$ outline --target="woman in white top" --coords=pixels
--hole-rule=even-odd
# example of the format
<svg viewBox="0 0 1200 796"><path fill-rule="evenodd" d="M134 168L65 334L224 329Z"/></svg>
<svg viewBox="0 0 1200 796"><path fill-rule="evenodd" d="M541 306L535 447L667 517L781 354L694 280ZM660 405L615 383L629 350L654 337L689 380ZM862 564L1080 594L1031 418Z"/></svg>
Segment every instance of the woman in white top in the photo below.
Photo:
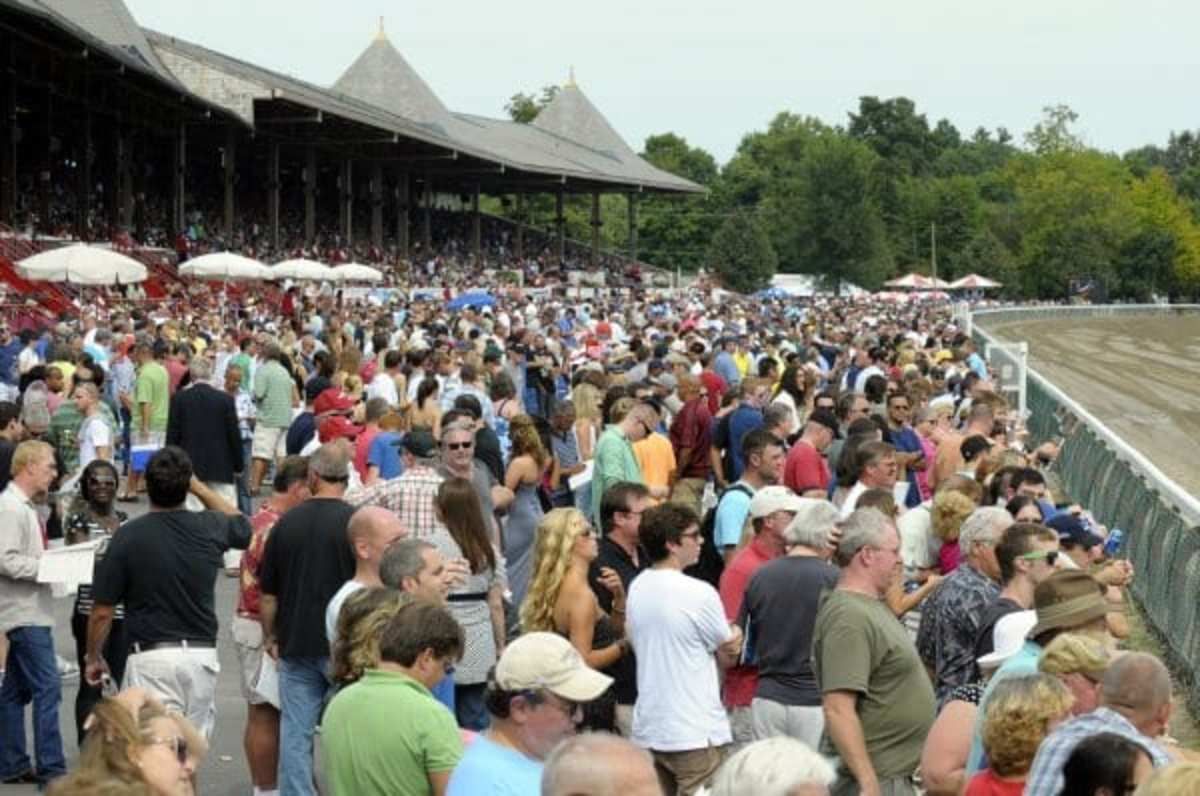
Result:
<svg viewBox="0 0 1200 796"><path fill-rule="evenodd" d="M771 403L779 403L789 407L793 416L793 428L801 431L806 418L811 411L812 403L816 392L808 387L806 369L801 365L793 364L784 369Z"/></svg>

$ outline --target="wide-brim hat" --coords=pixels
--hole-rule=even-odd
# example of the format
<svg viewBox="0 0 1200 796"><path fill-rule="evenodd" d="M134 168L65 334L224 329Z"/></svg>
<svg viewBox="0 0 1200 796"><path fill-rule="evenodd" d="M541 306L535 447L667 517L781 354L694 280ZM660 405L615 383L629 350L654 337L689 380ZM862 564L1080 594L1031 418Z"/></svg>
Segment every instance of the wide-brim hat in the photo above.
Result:
<svg viewBox="0 0 1200 796"><path fill-rule="evenodd" d="M1055 572L1035 588L1034 605L1038 620L1026 636L1032 639L1050 630L1069 630L1082 627L1105 617L1108 612L1108 606L1103 594L1104 588L1095 578L1080 569Z"/></svg>

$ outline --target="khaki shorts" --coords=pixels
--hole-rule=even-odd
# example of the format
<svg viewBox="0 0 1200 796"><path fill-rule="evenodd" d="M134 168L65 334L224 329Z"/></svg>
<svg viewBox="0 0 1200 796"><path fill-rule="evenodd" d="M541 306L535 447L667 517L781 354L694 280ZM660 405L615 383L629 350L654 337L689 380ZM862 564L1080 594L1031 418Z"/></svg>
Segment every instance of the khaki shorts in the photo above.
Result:
<svg viewBox="0 0 1200 796"><path fill-rule="evenodd" d="M253 685L257 678L264 652L261 624L256 620L240 616L234 616L231 626L231 632L239 662L241 691L248 703L254 705L268 703L254 691Z"/></svg>
<svg viewBox="0 0 1200 796"><path fill-rule="evenodd" d="M251 452L252 458L272 461L282 458L285 454L286 428L273 428L259 424L255 427Z"/></svg>

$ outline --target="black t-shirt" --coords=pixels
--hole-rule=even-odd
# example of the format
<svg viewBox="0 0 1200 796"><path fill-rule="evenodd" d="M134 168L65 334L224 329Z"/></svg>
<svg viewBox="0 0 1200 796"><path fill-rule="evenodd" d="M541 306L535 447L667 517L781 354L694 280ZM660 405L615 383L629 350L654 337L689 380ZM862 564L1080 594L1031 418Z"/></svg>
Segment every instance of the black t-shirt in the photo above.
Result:
<svg viewBox="0 0 1200 796"><path fill-rule="evenodd" d="M1025 610L1021 605L1007 598L1000 597L986 609L980 620L979 630L975 642L975 658L992 653L994 649L994 629L997 622L1005 615Z"/></svg>
<svg viewBox="0 0 1200 796"><path fill-rule="evenodd" d="M474 457L487 467L498 482L503 483L505 474L499 438L493 430L485 426L476 431Z"/></svg>
<svg viewBox="0 0 1200 796"><path fill-rule="evenodd" d="M347 524L355 509L340 499L316 498L306 501L284 514L274 526L264 551L259 577L262 593L276 596L278 605L274 629L282 658L315 658L328 656L330 652L325 630L324 616L328 602L341 586L354 575L355 567L353 552L347 537Z"/></svg>
<svg viewBox="0 0 1200 796"><path fill-rule="evenodd" d="M617 572L627 593L634 578L648 567L649 561L644 551L639 550L637 565L624 549L608 538L602 538L598 546L598 556L589 569L589 583L602 609L611 615L612 593L599 582L600 570L606 566ZM614 678L613 690L619 705L633 705L637 697L636 674L636 659L631 649L605 672Z"/></svg>
<svg viewBox="0 0 1200 796"><path fill-rule="evenodd" d="M762 565L752 576L747 586L738 623L744 628L758 668L758 682L756 696L791 706L815 706L821 704L821 695L812 666L812 642L814 625L822 593L835 588L838 580L838 570L824 560L810 556L786 556Z"/></svg>
<svg viewBox="0 0 1200 796"><path fill-rule="evenodd" d="M230 548L245 549L250 541L251 528L245 515L230 516L218 512L176 510L151 512L121 526L112 537L103 560L97 565L92 592L93 602L113 606L123 602L129 642L152 643L178 641L215 641L218 627L214 606L214 590L217 573L223 568L223 553Z"/></svg>
<svg viewBox="0 0 1200 796"><path fill-rule="evenodd" d="M6 439L0 439L0 491L4 491L11 479L11 464L16 445Z"/></svg>

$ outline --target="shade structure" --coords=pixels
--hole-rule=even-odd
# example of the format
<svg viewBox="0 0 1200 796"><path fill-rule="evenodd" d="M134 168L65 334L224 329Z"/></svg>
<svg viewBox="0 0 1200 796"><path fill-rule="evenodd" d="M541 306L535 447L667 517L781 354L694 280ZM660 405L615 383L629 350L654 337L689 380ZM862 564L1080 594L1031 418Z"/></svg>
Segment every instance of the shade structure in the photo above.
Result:
<svg viewBox="0 0 1200 796"><path fill-rule="evenodd" d="M144 264L111 249L81 244L75 244L42 252L24 259L16 263L17 273L24 278L37 281L66 282L75 284L96 285L130 284L144 281L147 277L147 270Z"/></svg>
<svg viewBox="0 0 1200 796"><path fill-rule="evenodd" d="M337 281L333 269L321 263L305 259L289 259L270 267L272 279L290 279L304 281Z"/></svg>
<svg viewBox="0 0 1200 796"><path fill-rule="evenodd" d="M493 307L496 303L496 298L490 293L486 291L474 291L461 294L453 298L447 304L447 309L453 311L459 310L469 307Z"/></svg>
<svg viewBox="0 0 1200 796"><path fill-rule="evenodd" d="M383 273L379 270L370 266L357 263L349 263L332 268L335 281L340 282L379 282L383 280Z"/></svg>
<svg viewBox="0 0 1200 796"><path fill-rule="evenodd" d="M230 252L218 252L199 256L189 260L179 268L180 275L193 278L226 281L244 281L268 279L271 275L270 269L258 261Z"/></svg>
<svg viewBox="0 0 1200 796"><path fill-rule="evenodd" d="M952 289L984 290L1002 287L1003 284L976 274L969 274L951 283L948 287Z"/></svg>

